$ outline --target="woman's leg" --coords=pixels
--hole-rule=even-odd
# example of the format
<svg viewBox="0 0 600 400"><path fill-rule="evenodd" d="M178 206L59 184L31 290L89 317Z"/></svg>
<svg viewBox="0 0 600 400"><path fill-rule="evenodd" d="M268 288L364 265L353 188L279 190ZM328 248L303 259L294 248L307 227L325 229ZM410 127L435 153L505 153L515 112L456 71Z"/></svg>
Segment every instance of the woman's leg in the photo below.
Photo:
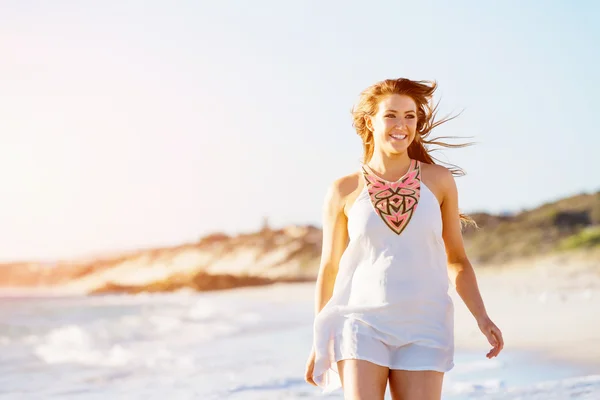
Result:
<svg viewBox="0 0 600 400"><path fill-rule="evenodd" d="M342 383L345 400L383 400L384 398L389 372L388 368L363 360L347 359L337 362L338 369Z"/></svg>
<svg viewBox="0 0 600 400"><path fill-rule="evenodd" d="M444 373L431 370L423 371L390 370L389 376L390 388L393 400L440 400L441 396Z"/></svg>

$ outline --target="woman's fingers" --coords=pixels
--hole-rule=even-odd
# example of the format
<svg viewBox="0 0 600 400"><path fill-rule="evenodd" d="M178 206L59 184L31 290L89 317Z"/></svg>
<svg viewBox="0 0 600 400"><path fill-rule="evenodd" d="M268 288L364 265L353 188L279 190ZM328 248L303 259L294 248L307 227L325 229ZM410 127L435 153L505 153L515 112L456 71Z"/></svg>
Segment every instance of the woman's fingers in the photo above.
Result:
<svg viewBox="0 0 600 400"><path fill-rule="evenodd" d="M497 335L497 337L500 343L500 350L502 350L504 346L504 341L502 333L497 327L495 327L495 331Z"/></svg>
<svg viewBox="0 0 600 400"><path fill-rule="evenodd" d="M314 386L317 386L312 376L312 371L308 372L307 372L305 376L305 381L310 384Z"/></svg>
<svg viewBox="0 0 600 400"><path fill-rule="evenodd" d="M492 332L494 335L498 343L497 348L496 355L500 353L504 346L504 340L501 332L498 327L494 326L493 327Z"/></svg>
<svg viewBox="0 0 600 400"><path fill-rule="evenodd" d="M486 355L487 358L491 358L497 356L504 347L504 340L502 334L500 330L491 320L487 319L484 323L480 323L479 326L482 332L486 337L488 341L492 348Z"/></svg>
<svg viewBox="0 0 600 400"><path fill-rule="evenodd" d="M488 340L493 347L486 356L489 358L496 357L504 347L504 343L502 335L500 330L495 325L491 325L485 333Z"/></svg>
<svg viewBox="0 0 600 400"><path fill-rule="evenodd" d="M313 377L314 365L314 354L311 354L307 363L305 371L305 381L310 384L314 386L318 386L317 385L314 381Z"/></svg>

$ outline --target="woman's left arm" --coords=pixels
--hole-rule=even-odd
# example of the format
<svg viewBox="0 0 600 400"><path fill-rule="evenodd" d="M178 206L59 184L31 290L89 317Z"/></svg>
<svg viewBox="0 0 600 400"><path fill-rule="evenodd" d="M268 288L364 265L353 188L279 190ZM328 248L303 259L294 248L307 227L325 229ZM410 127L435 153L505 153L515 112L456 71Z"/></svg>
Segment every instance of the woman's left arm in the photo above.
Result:
<svg viewBox="0 0 600 400"><path fill-rule="evenodd" d="M443 180L443 199L441 205L443 228L442 234L447 254L449 276L459 295L477 322L479 328L493 347L486 356L490 358L497 356L503 348L504 343L501 331L492 321L488 315L479 290L475 272L465 252L459 216L458 197L457 187L453 175L446 169L447 173Z"/></svg>

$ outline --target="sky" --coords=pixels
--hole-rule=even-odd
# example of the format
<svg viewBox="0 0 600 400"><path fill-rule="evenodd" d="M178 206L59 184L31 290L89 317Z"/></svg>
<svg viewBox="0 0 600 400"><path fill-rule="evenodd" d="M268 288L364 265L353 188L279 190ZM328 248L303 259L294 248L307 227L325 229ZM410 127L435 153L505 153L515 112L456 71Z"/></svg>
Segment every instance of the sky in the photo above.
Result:
<svg viewBox="0 0 600 400"><path fill-rule="evenodd" d="M57 1L5 0L0 3L0 257L2 261L63 259L107 252L193 242L214 231L235 234L258 230L266 217L274 228L292 224L321 225L321 210L326 190L335 179L358 170L363 147L351 124L350 110L361 90L382 79L404 77L417 80L436 80L439 86L434 99L440 102L440 115L463 113L435 130L432 135L455 135L477 144L468 148L442 150L437 157L462 167L468 175L457 178L461 211L515 212L574 194L600 191L600 132L596 120L600 106L600 3L591 1L370 1L138 1Z"/></svg>

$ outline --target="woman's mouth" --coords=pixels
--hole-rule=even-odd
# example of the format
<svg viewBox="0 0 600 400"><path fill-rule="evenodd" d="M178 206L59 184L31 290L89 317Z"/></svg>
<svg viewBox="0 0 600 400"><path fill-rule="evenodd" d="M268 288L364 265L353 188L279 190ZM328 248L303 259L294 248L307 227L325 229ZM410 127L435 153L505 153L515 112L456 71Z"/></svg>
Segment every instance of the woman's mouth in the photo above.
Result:
<svg viewBox="0 0 600 400"><path fill-rule="evenodd" d="M401 134L391 134L390 136L394 139L399 140L403 140L407 138L407 135Z"/></svg>

